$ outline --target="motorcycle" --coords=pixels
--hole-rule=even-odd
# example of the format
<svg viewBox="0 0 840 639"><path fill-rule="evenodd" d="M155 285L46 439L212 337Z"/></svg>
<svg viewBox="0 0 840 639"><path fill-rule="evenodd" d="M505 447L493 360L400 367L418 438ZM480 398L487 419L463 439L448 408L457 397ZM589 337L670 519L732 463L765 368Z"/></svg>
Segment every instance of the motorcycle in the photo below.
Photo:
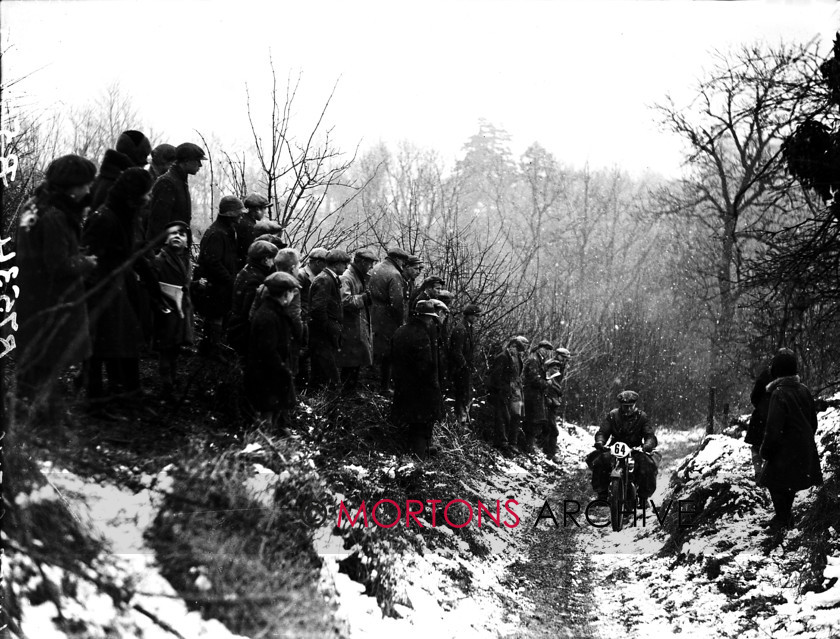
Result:
<svg viewBox="0 0 840 639"><path fill-rule="evenodd" d="M612 456L613 466L610 475L609 493L608 497L612 529L619 532L623 526L626 505L631 505L634 511L636 507L638 488L633 480L636 463L632 456L632 450L641 450L641 448L633 448L622 442L614 442L608 449Z"/></svg>

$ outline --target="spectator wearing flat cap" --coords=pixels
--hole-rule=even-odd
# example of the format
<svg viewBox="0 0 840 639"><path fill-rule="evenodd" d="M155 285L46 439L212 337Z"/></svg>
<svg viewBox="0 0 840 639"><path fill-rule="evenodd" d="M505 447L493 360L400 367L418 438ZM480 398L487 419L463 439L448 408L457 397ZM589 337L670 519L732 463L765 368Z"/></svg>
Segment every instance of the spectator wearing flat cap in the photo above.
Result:
<svg viewBox="0 0 840 639"><path fill-rule="evenodd" d="M220 200L218 216L201 238L198 260L199 277L206 280L206 288L203 292L201 303L197 309L205 318L205 335L199 347L201 354L216 357L221 356L220 346L228 314L232 306L234 281L237 273L237 249L235 227L236 220L244 210L242 202L234 196L225 196Z"/></svg>
<svg viewBox="0 0 840 639"><path fill-rule="evenodd" d="M240 268L246 262L248 249L255 239L261 235L278 233L283 230L279 223L266 218L267 211L272 205L265 196L253 192L244 199L245 211L238 219L236 225L239 253ZM277 248L286 248L283 246Z"/></svg>
<svg viewBox="0 0 840 639"><path fill-rule="evenodd" d="M459 422L469 422L469 410L472 399L472 378L475 343L473 325L476 317L482 313L477 304L467 304L462 310L462 318L454 327L450 336L448 359L450 368L450 378L455 404L455 414Z"/></svg>
<svg viewBox="0 0 840 639"><path fill-rule="evenodd" d="M564 378L570 352L564 348L559 348L555 350L554 356L544 362L548 384L545 391L545 405L546 417L538 434L539 445L548 458L553 458L557 451L557 443L558 433L557 422L558 412L562 404L563 390L562 382Z"/></svg>
<svg viewBox="0 0 840 639"><path fill-rule="evenodd" d="M293 374L297 376L299 369L299 364L301 353L308 342L308 325L304 323L302 313L300 289L294 289L292 300L284 309L289 316L292 322L292 336L290 348L291 366ZM285 272L297 278L300 267L300 253L295 249L286 247L279 250L274 259L274 267L277 272Z"/></svg>
<svg viewBox="0 0 840 639"><path fill-rule="evenodd" d="M139 358L143 335L139 311L140 286L132 266L139 256L135 250L135 225L141 209L146 205L153 182L149 173L144 168L132 167L122 172L108 191L105 202L89 218L82 236L82 241L89 253L98 259L97 267L87 280L90 295L88 302L93 353L87 368L87 391L89 400L99 400L105 397L102 367L106 368L111 396L140 391Z"/></svg>
<svg viewBox="0 0 840 639"><path fill-rule="evenodd" d="M91 350L87 309L82 300L85 293L84 279L97 265L97 257L83 255L80 248L81 227L97 168L91 161L76 155L66 155L53 160L47 168L45 181L37 187L33 198L25 204L19 218L16 243L19 295L16 304L18 328L16 335L18 390L37 410L46 409L46 416L57 418L58 404L55 383L61 370L90 356Z"/></svg>
<svg viewBox="0 0 840 639"><path fill-rule="evenodd" d="M393 363L394 394L392 408L392 420L397 424L407 426L407 441L409 449L422 460L434 452L431 446L434 423L444 417L443 399L440 387L438 366L439 360L435 327L437 319L433 304L428 301L420 301L406 323L395 331L392 340L391 358Z"/></svg>
<svg viewBox="0 0 840 639"><path fill-rule="evenodd" d="M308 347L308 327L310 315L309 311L310 305L310 292L312 281L326 268L326 261L327 249L320 247L315 247L307 255L306 265L298 270L298 279L301 286L300 292L301 312L301 317L306 333L303 338L296 379L298 389L308 387L310 373L310 363Z"/></svg>
<svg viewBox="0 0 840 639"><path fill-rule="evenodd" d="M248 340L249 315L258 287L262 284L266 277L274 271L274 259L277 254L278 250L273 244L265 241L256 241L249 247L247 264L238 272L234 281L231 307L229 319L227 325L227 344L243 357L247 354Z"/></svg>
<svg viewBox="0 0 840 639"><path fill-rule="evenodd" d="M290 361L290 343L293 330L290 317L284 310L291 302L295 291L300 285L295 276L284 272L276 272L268 276L261 288L261 303L254 313L249 333L249 342L245 366L244 381L246 395L253 406L276 434L286 434L291 425L290 412L296 405L296 395Z"/></svg>
<svg viewBox="0 0 840 639"><path fill-rule="evenodd" d="M91 191L91 210L96 210L104 203L111 188L121 173L128 168L133 167L142 168L146 166L151 149L151 144L146 136L142 132L134 130L128 130L120 134L114 149L107 149L105 153Z"/></svg>
<svg viewBox="0 0 840 639"><path fill-rule="evenodd" d="M546 410L546 393L549 383L546 372L545 363L551 358L556 348L549 342L544 340L533 346L524 366L522 377L524 401L524 415L525 451L529 453L533 452L537 437L549 428L549 414Z"/></svg>
<svg viewBox="0 0 840 639"><path fill-rule="evenodd" d="M312 282L310 293L309 348L311 364L311 385L315 388L327 387L337 388L340 382L340 375L337 364L337 353L340 347L343 324L343 309L341 299L341 284L338 273L342 273L350 262L349 254L339 249L333 249L328 252L326 258L326 267Z"/></svg>
<svg viewBox="0 0 840 639"><path fill-rule="evenodd" d="M177 386L177 362L180 348L194 344L193 313L190 291L192 280L192 266L188 246L188 225L181 221L173 221L166 228L167 235L164 245L154 258L154 267L166 304L156 309L154 328L154 347L158 353L158 368L162 391L165 397L170 397Z"/></svg>
<svg viewBox="0 0 840 639"><path fill-rule="evenodd" d="M349 393L357 388L361 367L372 365L372 338L370 316L371 297L366 287L370 272L378 257L369 249L362 249L355 253L353 261L340 276L343 313L343 322L341 348L338 353L337 364L341 370L343 391Z"/></svg>
<svg viewBox="0 0 840 639"><path fill-rule="evenodd" d="M202 161L206 160L204 152L199 146L191 143L185 143L176 147L176 155L175 162L165 174L158 178L152 190L149 219L146 234L147 241L156 240L162 242L166 235L166 226L173 221L182 221L191 227L192 215L191 201L188 185L188 176L197 174L201 167ZM191 246L192 240L190 233L189 243Z"/></svg>
<svg viewBox="0 0 840 639"><path fill-rule="evenodd" d="M155 147L151 153L151 161L148 169L154 180L156 180L168 171L174 163L176 159L176 148L170 144L164 143Z"/></svg>
<svg viewBox="0 0 840 639"><path fill-rule="evenodd" d="M388 392L391 381L391 349L390 342L395 330L405 322L406 314L406 295L407 285L403 273L410 254L398 247L391 247L387 253L387 257L373 268L368 284L368 289L371 295L371 316L374 364L380 367L380 392Z"/></svg>
<svg viewBox="0 0 840 639"><path fill-rule="evenodd" d="M419 286L415 286L410 295L409 302L409 310L413 309L417 302L421 300L429 300L438 299L438 294L441 290L444 284L443 278L437 276L431 276L424 279Z"/></svg>
<svg viewBox="0 0 840 639"><path fill-rule="evenodd" d="M792 507L796 492L823 484L819 455L814 439L818 425L815 403L809 388L801 383L798 373L798 363L794 352L782 347L772 358L770 369L773 380L767 386L770 397L766 423L760 453L765 462L759 484L769 489L776 515L766 524L773 530L788 527L793 524Z"/></svg>
<svg viewBox="0 0 840 639"><path fill-rule="evenodd" d="M505 348L492 361L488 375L489 399L494 411L494 423L496 431L496 445L508 456L512 454L517 444L521 430L520 421L522 397L522 385L521 378L523 366L523 354L527 351L529 343L522 335L509 339Z"/></svg>
<svg viewBox="0 0 840 639"><path fill-rule="evenodd" d="M403 275L406 281L405 299L406 313L410 313L412 306L411 302L418 294L416 280L422 271L424 267L422 260L419 256L410 255L406 263Z"/></svg>

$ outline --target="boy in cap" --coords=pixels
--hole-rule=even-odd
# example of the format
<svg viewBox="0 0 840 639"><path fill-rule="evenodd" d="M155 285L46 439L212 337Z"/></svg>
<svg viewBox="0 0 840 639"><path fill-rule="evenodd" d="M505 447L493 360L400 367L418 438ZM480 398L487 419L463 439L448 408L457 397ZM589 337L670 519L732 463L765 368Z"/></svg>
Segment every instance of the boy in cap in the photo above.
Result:
<svg viewBox="0 0 840 639"><path fill-rule="evenodd" d="M157 179L152 190L150 211L146 236L147 241L158 240L162 242L166 235L165 229L170 222L178 220L191 226L192 210L187 178L200 170L202 161L206 160L204 152L199 146L191 143L184 143L175 148L175 162L166 173ZM192 243L191 234L188 239L188 245Z"/></svg>
<svg viewBox="0 0 840 639"><path fill-rule="evenodd" d="M268 422L275 433L285 435L291 426L290 411L297 403L290 361L290 343L292 332L291 320L285 309L291 302L295 292L300 286L295 276L284 272L276 272L268 276L262 286L262 302L255 311L251 322L244 377L246 395L253 406L260 413L260 418Z"/></svg>
<svg viewBox="0 0 840 639"><path fill-rule="evenodd" d="M236 222L236 227L239 255L239 267L241 268L247 260L247 253L248 249L258 236L268 233L277 233L283 229L279 223L265 219L268 210L272 205L264 195L256 193L251 193L244 200L245 211Z"/></svg>
<svg viewBox="0 0 840 639"><path fill-rule="evenodd" d="M458 421L464 423L470 421L469 410L472 398L472 374L475 343L473 325L476 317L481 314L480 306L474 304L467 304L462 310L462 319L453 329L450 338L449 358L450 376L455 403L455 413Z"/></svg>
<svg viewBox="0 0 840 639"><path fill-rule="evenodd" d="M159 145L152 150L151 155L151 161L148 169L154 180L156 180L168 171L174 163L176 158L176 148L170 144L165 143Z"/></svg>
<svg viewBox="0 0 840 639"><path fill-rule="evenodd" d="M206 279L207 284L202 305L198 310L205 318L205 333L200 348L201 354L213 357L221 357L220 345L227 317L232 305L233 287L237 271L237 250L234 223L244 210L242 202L234 196L226 196L221 199L217 218L206 231L201 240L198 258L200 277Z"/></svg>
<svg viewBox="0 0 840 639"><path fill-rule="evenodd" d="M343 273L350 261L349 255L341 249L333 249L326 255L326 267L313 281L310 292L309 346L312 370L311 384L315 387L337 387L340 382L340 376L336 361L337 353L341 345L341 337L343 322L343 310L341 300L341 285L338 273Z"/></svg>
<svg viewBox="0 0 840 639"><path fill-rule="evenodd" d="M227 342L238 353L244 357L246 353L248 344L248 331L250 311L258 288L263 282L274 270L274 259L279 251L272 243L258 240L249 247L247 264L237 273L233 287L233 294L229 321L227 327Z"/></svg>
<svg viewBox="0 0 840 639"><path fill-rule="evenodd" d="M340 277L341 283L341 295L343 311L343 322L341 346L337 359L337 364L341 370L343 392L350 393L357 388L361 367L372 365L372 341L370 315L371 298L366 286L372 268L377 259L376 255L369 249L361 249L355 253L353 263L348 266Z"/></svg>
<svg viewBox="0 0 840 639"><path fill-rule="evenodd" d="M167 305L156 309L154 321L154 346L158 352L159 374L164 395L169 397L177 384L177 360L180 349L193 343L193 317L190 289L192 280L191 263L187 246L188 228L184 221L173 221L166 228L167 236L164 245L154 258L154 266L165 301Z"/></svg>
<svg viewBox="0 0 840 639"><path fill-rule="evenodd" d="M373 268L368 285L372 300L371 317L374 363L380 366L380 392L388 393L391 380L391 352L390 341L396 329L405 322L406 310L406 296L407 284L403 274L409 255L406 251L398 247L390 247L387 252L387 257Z"/></svg>

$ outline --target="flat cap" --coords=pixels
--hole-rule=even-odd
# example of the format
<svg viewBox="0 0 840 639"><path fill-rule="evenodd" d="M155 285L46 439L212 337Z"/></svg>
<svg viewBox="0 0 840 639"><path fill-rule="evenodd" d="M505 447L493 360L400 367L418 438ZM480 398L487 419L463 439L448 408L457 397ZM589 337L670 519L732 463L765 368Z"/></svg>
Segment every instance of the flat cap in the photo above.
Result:
<svg viewBox="0 0 840 639"><path fill-rule="evenodd" d="M436 294L436 298L444 302L444 303L451 302L454 298L454 294L447 290L441 290Z"/></svg>
<svg viewBox="0 0 840 639"><path fill-rule="evenodd" d="M438 299L432 299L428 302L431 302L435 310L439 312L440 311L449 312L449 308L445 303Z"/></svg>
<svg viewBox="0 0 840 639"><path fill-rule="evenodd" d="M244 201L244 205L248 208L267 208L273 206L266 197L260 194L256 193L251 193L246 197Z"/></svg>
<svg viewBox="0 0 840 639"><path fill-rule="evenodd" d="M310 260L325 260L327 256L328 252L326 248L320 247L314 247L309 253L307 257Z"/></svg>
<svg viewBox="0 0 840 639"><path fill-rule="evenodd" d="M477 304L470 303L465 306L462 310L462 314L467 315L480 315L482 312L480 308Z"/></svg>
<svg viewBox="0 0 840 639"><path fill-rule="evenodd" d="M617 395L617 401L622 404L634 404L638 400L639 396L637 392L630 390L624 390Z"/></svg>
<svg viewBox="0 0 840 639"><path fill-rule="evenodd" d="M423 261L421 257L413 255L408 256L407 264L410 266L418 266L423 264Z"/></svg>
<svg viewBox="0 0 840 639"><path fill-rule="evenodd" d="M276 235L272 234L262 234L254 239L254 241L260 240L261 241L266 241L277 247L278 249L282 249L287 247L287 245L282 238Z"/></svg>
<svg viewBox="0 0 840 639"><path fill-rule="evenodd" d="M172 145L167 143L163 143L154 148L151 153L153 162L161 163L166 162L171 162L176 160L176 148Z"/></svg>
<svg viewBox="0 0 840 639"><path fill-rule="evenodd" d="M221 198L219 205L219 216L224 217L236 217L246 210L240 199L234 196L225 196Z"/></svg>
<svg viewBox="0 0 840 639"><path fill-rule="evenodd" d="M415 306L415 313L419 314L436 315L436 310L434 305L431 300L422 300L417 302Z"/></svg>
<svg viewBox="0 0 840 639"><path fill-rule="evenodd" d="M405 260L408 260L410 256L406 251L398 247L390 247L387 251L387 255L390 257L397 258Z"/></svg>
<svg viewBox="0 0 840 639"><path fill-rule="evenodd" d="M184 222L180 220L173 220L166 225L166 231L169 232L175 229L179 229L188 232L190 227Z"/></svg>
<svg viewBox="0 0 840 639"><path fill-rule="evenodd" d="M203 149L197 145L192 143L183 143L176 147L175 159L179 162L193 160L207 160Z"/></svg>
<svg viewBox="0 0 840 639"><path fill-rule="evenodd" d="M349 255L344 251L340 249L333 249L328 252L325 258L327 263L339 263L344 262L349 263L351 260Z"/></svg>
<svg viewBox="0 0 840 639"><path fill-rule="evenodd" d="M261 261L269 257L273 258L278 253L279 248L269 241L261 240L256 240L248 247L247 254L248 259L257 262Z"/></svg>
<svg viewBox="0 0 840 639"><path fill-rule="evenodd" d="M561 347L558 348L554 350L560 358L567 359L571 357L571 353L568 349Z"/></svg>
<svg viewBox="0 0 840 639"><path fill-rule="evenodd" d="M264 284L269 293L274 294L281 293L288 290L300 288L300 284L295 276L282 271L270 274L264 281Z"/></svg>
<svg viewBox="0 0 840 639"><path fill-rule="evenodd" d="M532 351L542 348L546 348L553 351L554 347L552 343L546 340L542 340L532 347Z"/></svg>
<svg viewBox="0 0 840 639"><path fill-rule="evenodd" d="M354 256L356 260L367 259L365 260L377 261L378 259L377 255L369 248L365 248L357 251Z"/></svg>

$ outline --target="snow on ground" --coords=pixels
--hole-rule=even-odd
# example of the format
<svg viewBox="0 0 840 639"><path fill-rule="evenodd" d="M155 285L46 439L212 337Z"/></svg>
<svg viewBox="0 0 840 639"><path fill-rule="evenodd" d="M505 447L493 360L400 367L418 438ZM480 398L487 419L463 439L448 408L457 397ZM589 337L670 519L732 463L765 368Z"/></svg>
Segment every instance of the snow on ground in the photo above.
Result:
<svg viewBox="0 0 840 639"><path fill-rule="evenodd" d="M840 622L840 586L836 583L827 592L799 594L800 576L795 567L802 530L792 529L781 544L773 548L760 524L773 514L766 492L754 484L749 447L741 441L720 434L705 439L701 450L678 465L667 463L668 437L661 437L666 469L673 470L685 484L674 494L674 483L666 483L661 472L655 503L700 491L724 495L726 511L720 516L689 529L678 558L654 556L667 537L655 520L653 527L638 527L617 531L588 529L601 584L595 595L604 614L596 628L605 636L631 628L631 636L736 637L743 639L796 636L809 639L836 637ZM822 454L829 439L837 439L840 412L833 408L819 415L817 442ZM801 514L814 497L816 489L798 493L793 512ZM824 579L840 577L840 557L830 557Z"/></svg>
<svg viewBox="0 0 840 639"><path fill-rule="evenodd" d="M46 576L51 584L46 587L58 594L62 613L66 621L65 627L79 629L72 636L97 637L135 637L139 639L171 639L174 635L165 626L186 638L235 639L240 635L233 635L217 620L203 620L199 612L191 612L166 579L158 571L153 552L144 542L143 533L153 521L164 493L170 488L171 480L165 470L156 477L144 475L141 480L147 487L136 494L112 485L84 479L73 473L44 463L41 468L49 484L32 493L18 495L16 502L21 509L36 501L57 500L65 504L72 515L95 538L105 540L107 549L94 562L96 577L134 593L124 607L116 607L112 599L89 581L79 578L73 589L65 588L63 584L74 577L61 568L47 565L42 577L29 557L11 551L3 565L3 574L17 594L36 590ZM43 639L69 636L54 623L59 614L56 605L49 601L33 606L27 596L19 596L22 612L21 628L24 637Z"/></svg>

